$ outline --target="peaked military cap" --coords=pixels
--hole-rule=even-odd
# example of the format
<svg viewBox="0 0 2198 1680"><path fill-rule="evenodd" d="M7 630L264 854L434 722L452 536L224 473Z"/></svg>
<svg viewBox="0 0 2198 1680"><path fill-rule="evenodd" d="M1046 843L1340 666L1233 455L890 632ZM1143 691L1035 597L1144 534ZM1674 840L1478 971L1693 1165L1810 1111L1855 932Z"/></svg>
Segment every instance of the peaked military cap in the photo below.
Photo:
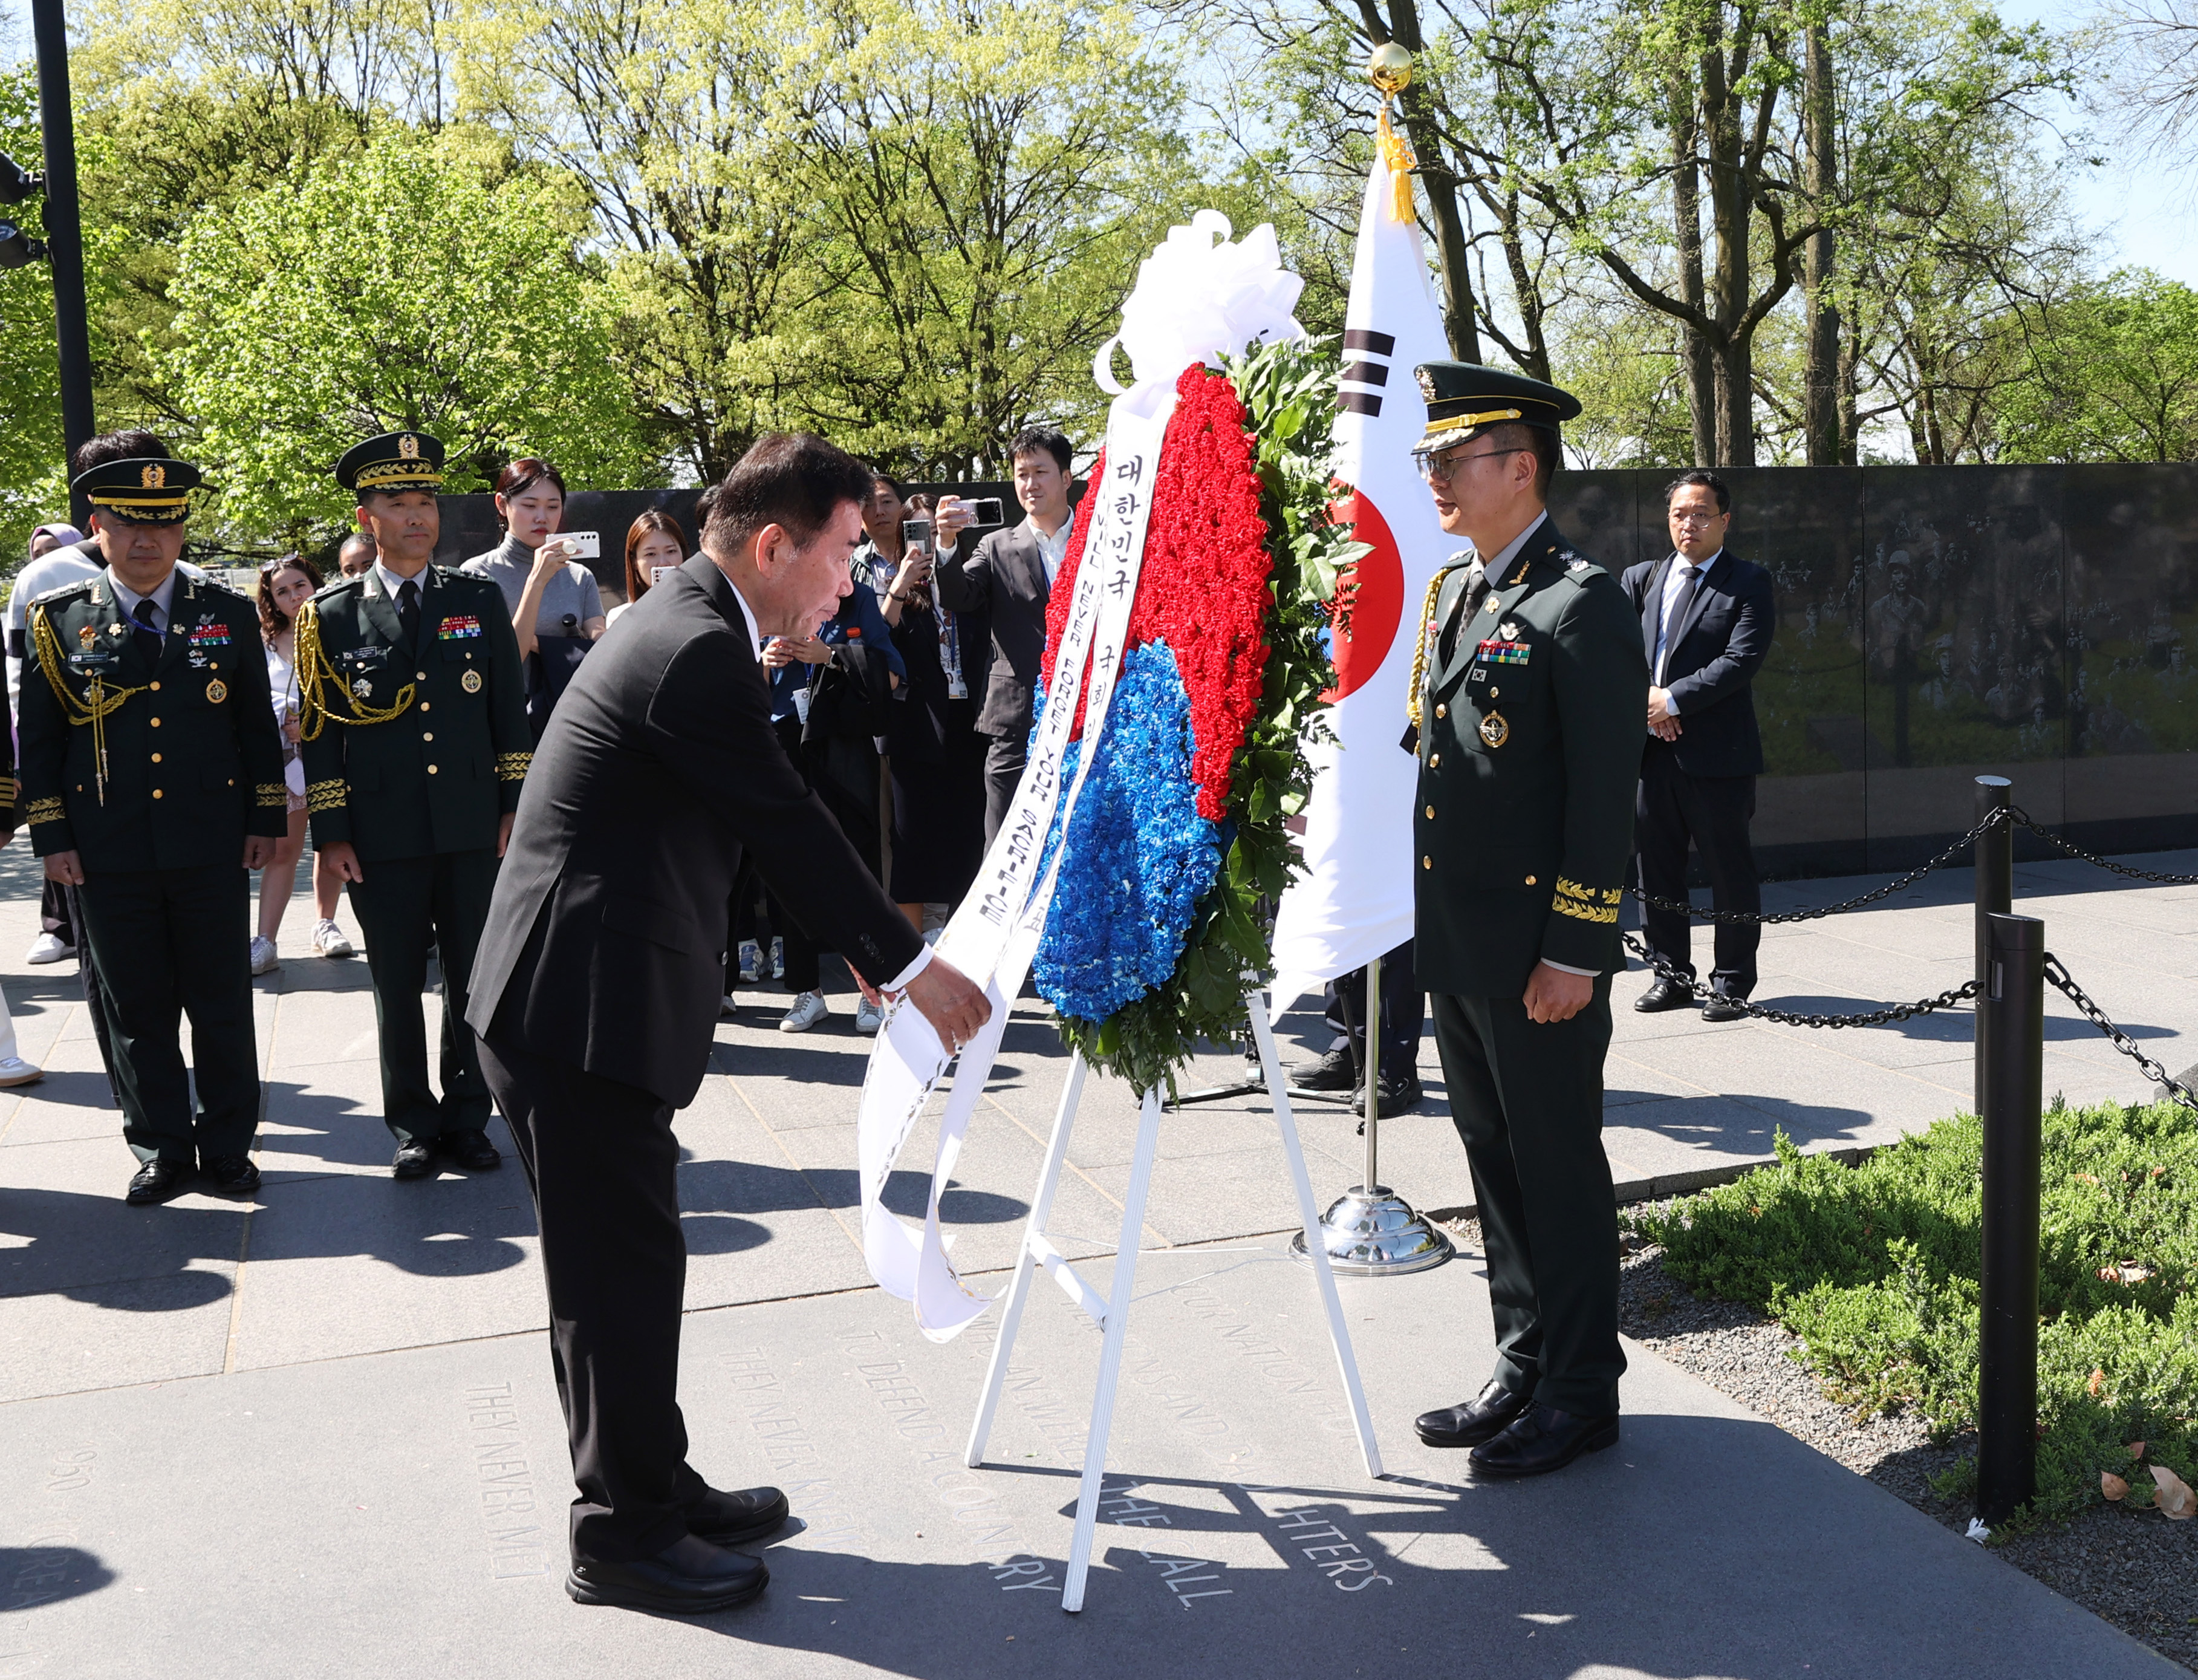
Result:
<svg viewBox="0 0 2198 1680"><path fill-rule="evenodd" d="M358 492L433 490L442 485L445 447L440 440L424 432L410 430L384 433L358 444L343 456L335 467L334 475L343 488Z"/></svg>
<svg viewBox="0 0 2198 1680"><path fill-rule="evenodd" d="M1417 365L1415 371L1428 408L1427 428L1413 452L1423 454L1464 442L1488 425L1521 422L1557 433L1562 421L1579 416L1583 407L1577 398L1551 385L1517 374L1474 363L1441 360Z"/></svg>
<svg viewBox="0 0 2198 1680"><path fill-rule="evenodd" d="M202 482L199 469L189 463L167 457L137 457L112 461L86 470L73 480L72 491L85 497L96 511L116 519L143 525L166 526L178 523L188 518L189 492Z"/></svg>

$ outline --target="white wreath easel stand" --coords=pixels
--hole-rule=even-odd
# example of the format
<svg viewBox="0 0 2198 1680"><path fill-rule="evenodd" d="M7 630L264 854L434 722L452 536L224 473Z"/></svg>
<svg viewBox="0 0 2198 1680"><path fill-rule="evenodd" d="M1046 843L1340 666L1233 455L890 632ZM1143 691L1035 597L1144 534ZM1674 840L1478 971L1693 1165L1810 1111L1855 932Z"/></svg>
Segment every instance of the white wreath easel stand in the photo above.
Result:
<svg viewBox="0 0 2198 1680"><path fill-rule="evenodd" d="M1104 1331L1061 1603L1067 1613L1082 1609L1149 1188L1162 1110L1158 1090L1144 1094L1108 1297L1102 1298L1050 1240L1046 1227L1090 1068L1079 1051L1074 1057L1061 1095L965 1456L968 1468L980 1468L1034 1274L1042 1266L1072 1302ZM1379 1479L1383 1469L1353 1351L1263 998L1253 991L1245 997L1248 1016L1293 1183L1306 1246L1328 1322L1330 1338L1368 1474Z"/></svg>

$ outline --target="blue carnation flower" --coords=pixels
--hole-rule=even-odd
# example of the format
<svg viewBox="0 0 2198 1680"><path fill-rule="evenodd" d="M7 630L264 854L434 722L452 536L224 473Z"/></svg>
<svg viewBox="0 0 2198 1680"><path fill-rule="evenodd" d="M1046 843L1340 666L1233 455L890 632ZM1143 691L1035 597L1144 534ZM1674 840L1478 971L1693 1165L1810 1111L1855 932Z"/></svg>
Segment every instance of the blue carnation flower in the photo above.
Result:
<svg viewBox="0 0 2198 1680"><path fill-rule="evenodd" d="M1199 815L1191 770L1194 740L1187 695L1172 653L1164 641L1154 641L1127 652L1108 713L1105 735L1076 805L1054 898L1033 964L1038 991L1064 1015L1100 1021L1171 980L1182 956L1196 906L1217 880L1222 856L1218 825ZM1064 765L1063 788L1072 781L1087 740L1071 743ZM1064 842L1057 812L1039 869ZM1042 689L1036 703L1042 718L1044 697Z"/></svg>

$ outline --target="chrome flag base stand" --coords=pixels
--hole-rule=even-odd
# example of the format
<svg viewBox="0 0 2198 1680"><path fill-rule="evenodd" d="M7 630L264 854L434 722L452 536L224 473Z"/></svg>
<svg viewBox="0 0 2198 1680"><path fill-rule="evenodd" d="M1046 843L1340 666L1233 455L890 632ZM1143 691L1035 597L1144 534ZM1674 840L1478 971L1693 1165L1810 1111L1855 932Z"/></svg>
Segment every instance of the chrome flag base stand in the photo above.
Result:
<svg viewBox="0 0 2198 1680"><path fill-rule="evenodd" d="M1034 1274L1042 1266L1068 1299L1104 1331L1061 1602L1064 1611L1079 1612L1083 1605L1114 1404L1162 1107L1157 1090L1144 1096L1109 1291L1104 1298L1082 1278L1046 1235L1046 1228L1089 1068L1080 1053L1073 1056L1040 1174L965 1455L968 1467L980 1468ZM1247 1012L1292 1179L1303 1228L1298 1241L1320 1231L1319 1218L1262 997L1247 994ZM1313 1267L1339 1369L1369 1477L1381 1478L1382 1466L1332 1269L1324 1247L1316 1251Z"/></svg>
<svg viewBox="0 0 2198 1680"><path fill-rule="evenodd" d="M1353 1276L1401 1276L1438 1267L1453 1257L1455 1250L1448 1237L1411 1207L1408 1201L1379 1183L1378 1168L1380 1002L1381 960L1368 964L1364 1038L1366 1048L1365 1121L1366 1160L1364 1180L1334 1202L1322 1218L1318 1235L1310 1228L1292 1239L1292 1252L1298 1259L1308 1258L1317 1240L1328 1268Z"/></svg>

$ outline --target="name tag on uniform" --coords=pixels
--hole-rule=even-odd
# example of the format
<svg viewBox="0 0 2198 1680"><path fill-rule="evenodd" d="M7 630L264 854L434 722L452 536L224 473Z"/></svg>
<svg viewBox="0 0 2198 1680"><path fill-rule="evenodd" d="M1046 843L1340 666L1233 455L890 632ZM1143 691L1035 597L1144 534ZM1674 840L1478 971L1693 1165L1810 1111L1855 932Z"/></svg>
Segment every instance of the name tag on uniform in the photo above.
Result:
<svg viewBox="0 0 2198 1680"><path fill-rule="evenodd" d="M478 619L470 614L444 618L438 630L438 639L445 641L480 637L481 631Z"/></svg>
<svg viewBox="0 0 2198 1680"><path fill-rule="evenodd" d="M1531 645L1525 642L1490 638L1478 643L1479 658L1486 664L1523 666L1530 660Z"/></svg>
<svg viewBox="0 0 2198 1680"><path fill-rule="evenodd" d="M67 662L71 669L89 675L102 674L113 668L119 662L119 655L108 652L84 651L67 655Z"/></svg>
<svg viewBox="0 0 2198 1680"><path fill-rule="evenodd" d="M381 646L369 646L340 652L335 655L334 663L343 670L361 671L380 669L387 664L387 648Z"/></svg>

